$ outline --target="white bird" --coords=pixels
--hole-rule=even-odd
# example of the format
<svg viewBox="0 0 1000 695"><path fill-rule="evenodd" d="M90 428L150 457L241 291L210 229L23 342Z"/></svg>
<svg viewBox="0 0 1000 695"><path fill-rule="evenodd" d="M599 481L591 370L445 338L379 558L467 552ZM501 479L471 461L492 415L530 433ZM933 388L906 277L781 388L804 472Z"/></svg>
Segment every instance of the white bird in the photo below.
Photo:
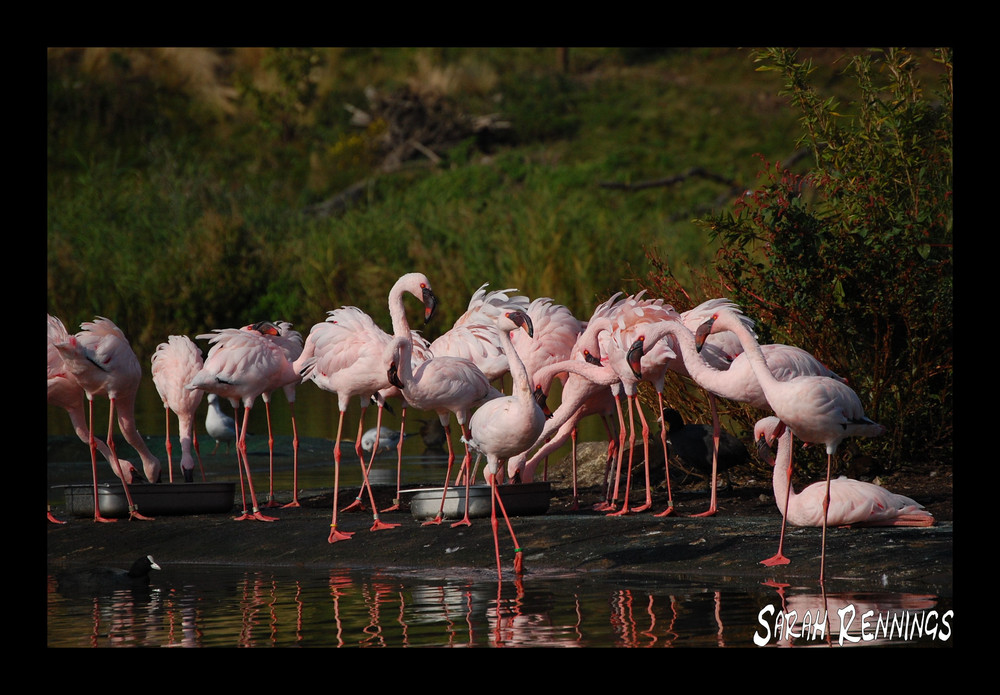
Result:
<svg viewBox="0 0 1000 695"><path fill-rule="evenodd" d="M881 436L886 428L867 417L858 395L844 383L833 378L824 376L800 376L787 381L779 381L772 373L757 341L731 310L722 309L696 330L696 341L716 331L731 330L739 338L747 357L774 414L799 438L808 443L825 444L827 455L826 497L824 503L822 552L819 584L825 583L825 546L832 459L840 443L849 436Z"/></svg>
<svg viewBox="0 0 1000 695"><path fill-rule="evenodd" d="M797 494L791 484L791 433L777 417L772 416L756 422L754 435L761 458L773 466L773 489L776 503L783 516L783 520L777 555L761 563L767 565L788 564L789 560L782 554L786 522L795 526L816 527L824 524L824 503L827 491L823 482L815 482ZM825 523L840 526L932 526L934 517L920 504L909 497L891 492L881 486L841 476L829 482L829 505ZM777 455L772 457L770 447L777 440Z"/></svg>
<svg viewBox="0 0 1000 695"><path fill-rule="evenodd" d="M228 453L230 443L235 443L237 437L234 419L223 411L218 395L214 393L208 392L207 399L209 406L206 416L205 423L206 431L217 443L212 453L215 454L221 442L226 442L226 453Z"/></svg>
<svg viewBox="0 0 1000 695"><path fill-rule="evenodd" d="M413 436L413 433L401 434L398 430L394 430L386 428L370 428L364 432L361 441L361 446L364 451L370 454L374 453L376 455L389 451L396 448L401 440Z"/></svg>
<svg viewBox="0 0 1000 695"><path fill-rule="evenodd" d="M533 332L531 320L525 311L513 310L502 313L496 320L497 333L509 358L513 395L491 399L478 408L469 422L469 447L487 457L485 472L487 481L491 485L492 504L491 520L495 542L498 576L502 574L497 529L496 507L499 503L515 547L515 574L522 575L523 559L519 545L497 489L496 476L509 457L522 452L534 442L543 429L547 417L535 400L528 374L509 337L509 332L521 327L530 337ZM468 496L464 522L468 523Z"/></svg>

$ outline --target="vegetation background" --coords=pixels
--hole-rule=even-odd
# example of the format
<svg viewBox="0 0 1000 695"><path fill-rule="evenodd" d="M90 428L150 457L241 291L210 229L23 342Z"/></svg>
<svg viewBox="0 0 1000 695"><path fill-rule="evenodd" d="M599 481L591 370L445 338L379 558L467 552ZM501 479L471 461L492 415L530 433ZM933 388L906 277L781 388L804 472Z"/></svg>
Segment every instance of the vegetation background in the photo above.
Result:
<svg viewBox="0 0 1000 695"><path fill-rule="evenodd" d="M729 296L757 321L762 342L787 342L807 349L852 382L871 417L888 425L891 434L865 445L890 468L952 465L952 58L950 49L523 48L294 48L48 48L48 311L73 328L97 315L110 317L124 330L145 367L156 345L172 334L196 334L265 318L290 321L304 333L339 305L357 305L387 326L387 290L401 273L420 269L430 277L443 306L424 333L430 340L448 328L482 283L564 303L582 320L611 293L645 290L683 311L713 296ZM705 397L678 378L669 380L667 398L691 421L707 421ZM745 433L762 414L725 402L727 423Z"/></svg>

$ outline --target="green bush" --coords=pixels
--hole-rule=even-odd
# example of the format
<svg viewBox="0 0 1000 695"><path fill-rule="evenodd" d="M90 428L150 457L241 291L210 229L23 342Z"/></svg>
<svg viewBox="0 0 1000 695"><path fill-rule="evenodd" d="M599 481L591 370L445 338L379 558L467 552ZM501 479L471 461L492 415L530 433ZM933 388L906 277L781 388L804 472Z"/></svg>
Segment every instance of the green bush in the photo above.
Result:
<svg viewBox="0 0 1000 695"><path fill-rule="evenodd" d="M712 274L705 274L699 294L729 296L757 321L761 342L783 342L805 348L850 382L859 395L869 416L887 426L889 434L864 445L889 467L951 461L953 429L952 299L953 295L952 202L952 62L950 49L933 53L942 80L933 97L926 96L916 76L920 64L909 51L893 49L849 58L847 71L857 83L858 98L843 111L835 99L823 99L809 81L815 66L788 49L766 49L755 54L761 70L776 71L785 81L784 93L801 113L803 141L815 157L813 169L797 175L778 164L763 163L760 182L740 199L731 212L704 221L720 248ZM681 290L663 261L649 283L671 297ZM748 429L759 414L737 409L731 413Z"/></svg>

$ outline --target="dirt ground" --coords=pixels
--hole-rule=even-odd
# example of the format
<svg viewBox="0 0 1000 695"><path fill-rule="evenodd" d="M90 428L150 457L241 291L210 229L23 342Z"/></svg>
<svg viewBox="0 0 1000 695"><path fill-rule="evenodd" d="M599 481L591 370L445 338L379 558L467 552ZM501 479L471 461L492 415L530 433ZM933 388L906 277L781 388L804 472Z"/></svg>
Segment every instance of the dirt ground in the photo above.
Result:
<svg viewBox="0 0 1000 695"><path fill-rule="evenodd" d="M677 516L661 518L654 515L666 507L666 492L654 482L652 511L610 517L592 507L600 498L604 468L602 444L582 445L578 475L579 506L574 507L569 467L558 461L548 468L552 496L548 513L511 519L527 575L588 571L652 573L681 578L755 584L765 581L816 583L819 563L820 529L789 529L784 548L791 564L767 568L759 562L776 551L782 519L773 499L770 480L750 469L732 471L730 483L718 492L718 514L707 518L692 517L708 508L708 488L703 480L679 475L672 487ZM161 564L234 564L248 566L321 566L363 568L396 573L417 571L450 575L460 572L495 576L497 571L493 534L488 518L474 519L471 526L452 527L450 520L437 526L422 526L406 508L380 514L380 521L399 526L374 532L372 511L341 513L338 528L354 534L349 540L329 544L333 490L305 490L300 494L301 508L268 510L279 522L233 521L234 514L162 516L153 521L129 521L101 524L87 518L65 516L65 509L52 509L69 523L47 525L47 557L50 571L81 564L130 564L137 556L152 553ZM935 515L936 525L928 528L829 529L827 543L827 587L842 583L854 591L904 587L951 596L953 579L953 499L951 473L885 476L879 481L886 487L920 501ZM503 573L512 573L515 548L502 521L498 533ZM378 509L384 509L393 502L394 486L374 486ZM630 501L633 508L644 500L644 479L637 479ZM341 490L341 509L357 497L357 489Z"/></svg>

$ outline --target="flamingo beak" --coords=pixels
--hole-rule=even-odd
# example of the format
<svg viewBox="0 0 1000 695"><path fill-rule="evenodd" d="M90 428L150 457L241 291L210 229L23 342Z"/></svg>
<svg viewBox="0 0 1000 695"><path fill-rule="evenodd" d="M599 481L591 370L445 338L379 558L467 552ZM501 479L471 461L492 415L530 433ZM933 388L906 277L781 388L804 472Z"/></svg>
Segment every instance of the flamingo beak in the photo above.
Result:
<svg viewBox="0 0 1000 695"><path fill-rule="evenodd" d="M525 312L518 310L507 312L507 317L511 319L515 324L527 332L528 336L533 338L533 324L529 316Z"/></svg>
<svg viewBox="0 0 1000 695"><path fill-rule="evenodd" d="M260 321L248 327L252 330L254 330L263 335L268 335L279 336L281 331L272 323L268 321Z"/></svg>
<svg viewBox="0 0 1000 695"><path fill-rule="evenodd" d="M700 352L707 338L711 334L715 319L714 315L713 317L706 321L697 328L695 334L696 351Z"/></svg>
<svg viewBox="0 0 1000 695"><path fill-rule="evenodd" d="M588 351L585 351L584 355L584 359L586 362L596 366L602 366L602 362L599 358Z"/></svg>
<svg viewBox="0 0 1000 695"><path fill-rule="evenodd" d="M402 390L404 386L398 376L398 371L396 363L392 362L387 372L387 376L390 383Z"/></svg>
<svg viewBox="0 0 1000 695"><path fill-rule="evenodd" d="M641 379L641 361L644 351L644 340L641 338L634 342L628 351L626 357L628 364L636 378Z"/></svg>
<svg viewBox="0 0 1000 695"><path fill-rule="evenodd" d="M533 397L547 418L551 418L553 414L551 410L547 405L547 395L542 391L541 386L537 386L533 393Z"/></svg>
<svg viewBox="0 0 1000 695"><path fill-rule="evenodd" d="M773 466L775 465L775 460L772 454L770 447L767 442L765 436L761 435L757 441L757 449L759 458L763 461Z"/></svg>
<svg viewBox="0 0 1000 695"><path fill-rule="evenodd" d="M438 300L431 289L428 287L422 287L422 299L425 307L424 320L425 324L430 321L438 305Z"/></svg>

